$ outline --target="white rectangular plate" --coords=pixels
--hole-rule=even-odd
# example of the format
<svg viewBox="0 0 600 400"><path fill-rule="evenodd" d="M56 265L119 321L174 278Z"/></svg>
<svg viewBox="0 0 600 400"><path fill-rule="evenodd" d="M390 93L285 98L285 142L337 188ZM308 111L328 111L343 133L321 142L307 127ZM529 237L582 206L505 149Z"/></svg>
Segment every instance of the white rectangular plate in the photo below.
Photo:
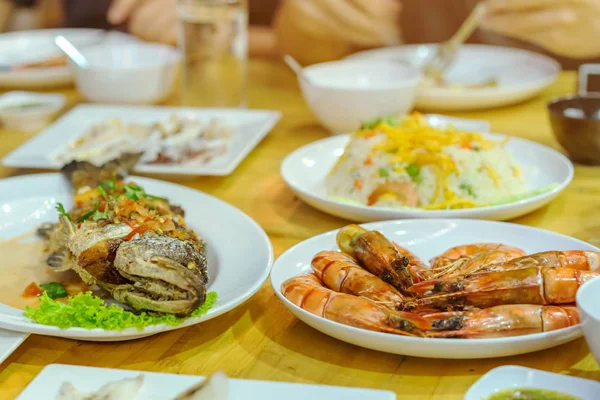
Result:
<svg viewBox="0 0 600 400"><path fill-rule="evenodd" d="M21 345L29 335L29 334L0 329L0 364Z"/></svg>
<svg viewBox="0 0 600 400"><path fill-rule="evenodd" d="M144 374L144 384L136 399L153 400L171 399L189 387L204 379L198 376L146 372L53 364L44 368L19 396L16 400L54 399L63 382L70 381L78 389L84 391L95 391L108 382ZM318 400L322 399L369 400L395 400L396 394L389 391L291 383L230 379L228 400L305 400L309 399Z"/></svg>
<svg viewBox="0 0 600 400"><path fill-rule="evenodd" d="M173 175L229 175L268 133L281 118L281 114L277 111L259 110L163 107L92 105L85 104L77 106L35 137L5 157L2 162L5 167L52 169L60 169L62 164L53 159L57 153L84 133L91 126L105 121L110 118L117 118L125 122L150 123L160 120L167 120L172 114L203 120L216 118L232 128L233 134L230 150L224 155L217 157L202 165L161 164L149 165L138 165L134 171L139 173Z"/></svg>
<svg viewBox="0 0 600 400"><path fill-rule="evenodd" d="M503 366L491 370L477 381L469 390L465 396L464 400L479 400L486 399L493 394L504 390L522 388L534 388L555 391L580 398L582 400L596 400L600 398L600 383L585 379L573 377L566 375L547 372L529 368L516 366Z"/></svg>

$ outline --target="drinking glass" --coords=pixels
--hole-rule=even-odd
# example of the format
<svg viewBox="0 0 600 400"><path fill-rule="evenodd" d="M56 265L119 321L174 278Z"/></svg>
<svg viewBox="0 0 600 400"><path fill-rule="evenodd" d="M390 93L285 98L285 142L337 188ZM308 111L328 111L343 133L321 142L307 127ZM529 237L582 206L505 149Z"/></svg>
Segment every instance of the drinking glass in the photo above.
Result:
<svg viewBox="0 0 600 400"><path fill-rule="evenodd" d="M248 21L247 0L178 0L177 11L179 23L179 45L183 54L183 63L181 95L182 105L208 107L246 107L246 86L248 39Z"/></svg>

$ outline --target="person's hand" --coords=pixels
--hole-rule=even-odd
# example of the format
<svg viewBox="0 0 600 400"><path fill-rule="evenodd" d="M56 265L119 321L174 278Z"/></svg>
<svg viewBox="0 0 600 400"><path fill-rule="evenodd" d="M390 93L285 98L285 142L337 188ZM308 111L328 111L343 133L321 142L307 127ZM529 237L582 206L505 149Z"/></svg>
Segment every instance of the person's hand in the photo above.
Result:
<svg viewBox="0 0 600 400"><path fill-rule="evenodd" d="M574 58L584 58L600 56L600 43L597 39L600 35L600 0L486 0L489 11L481 27L503 35L528 42L539 46L557 55Z"/></svg>
<svg viewBox="0 0 600 400"><path fill-rule="evenodd" d="M309 53L314 52L316 47L328 44L333 52L337 51L342 53L352 48L367 48L398 44L400 40L399 16L401 5L398 0L284 0L277 13L275 20L275 27L280 48L283 52L288 52L298 58L307 58ZM336 58L341 55L332 53L319 55L328 58Z"/></svg>
<svg viewBox="0 0 600 400"><path fill-rule="evenodd" d="M169 44L176 44L177 40L177 13L176 6L177 0L113 0L110 7L107 17L110 23L117 25L127 22L128 30L131 34L139 37L144 40Z"/></svg>

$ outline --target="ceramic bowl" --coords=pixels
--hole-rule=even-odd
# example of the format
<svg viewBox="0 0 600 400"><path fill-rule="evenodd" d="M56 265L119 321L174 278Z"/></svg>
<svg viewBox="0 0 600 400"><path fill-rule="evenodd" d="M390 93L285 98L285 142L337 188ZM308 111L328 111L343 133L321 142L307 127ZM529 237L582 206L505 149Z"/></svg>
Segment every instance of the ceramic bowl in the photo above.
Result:
<svg viewBox="0 0 600 400"><path fill-rule="evenodd" d="M35 131L43 128L49 124L54 116L63 108L66 102L65 96L61 94L54 94L19 91L12 91L0 96L0 123L7 128L22 131Z"/></svg>
<svg viewBox="0 0 600 400"><path fill-rule="evenodd" d="M549 116L553 131L558 141L564 148L567 152L572 160L579 163L593 165L600 165L600 96L595 96L588 95L584 96L575 96L567 97L551 101L548 105Z"/></svg>
<svg viewBox="0 0 600 400"><path fill-rule="evenodd" d="M390 61L369 60L351 61L347 60L316 64L303 69L307 79L299 79L305 100L320 123L333 133L347 133L358 129L363 122L379 117L389 115L400 115L408 113L413 107L419 82L421 78L421 71L411 65Z"/></svg>
<svg viewBox="0 0 600 400"><path fill-rule="evenodd" d="M596 361L600 364L600 280L596 278L587 282L580 287L576 295L576 300L581 320L581 323L586 340L591 351Z"/></svg>
<svg viewBox="0 0 600 400"><path fill-rule="evenodd" d="M70 62L73 69L77 86L82 95L87 99L94 102L125 104L152 104L162 101L172 93L181 57L178 50L166 45L143 43L134 43L110 46L100 46L84 49L82 53L89 63L88 68L82 68Z"/></svg>

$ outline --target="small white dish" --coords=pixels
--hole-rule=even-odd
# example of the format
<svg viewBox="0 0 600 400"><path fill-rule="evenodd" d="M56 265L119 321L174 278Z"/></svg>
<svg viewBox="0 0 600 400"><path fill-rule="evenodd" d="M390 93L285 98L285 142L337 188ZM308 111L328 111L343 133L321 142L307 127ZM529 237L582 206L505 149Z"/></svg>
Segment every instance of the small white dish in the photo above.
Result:
<svg viewBox="0 0 600 400"><path fill-rule="evenodd" d="M149 326L141 330L130 328L121 331L75 328L61 329L55 326L41 325L25 317L22 310L0 304L0 327L14 331L92 341L117 341L135 339L200 323L216 317L233 309L247 300L261 288L269 275L273 260L273 251L269 238L258 224L238 209L218 199L193 189L163 181L132 176L125 179L134 181L151 193L171 199L185 209L187 224L206 240L209 278L208 291L216 291L219 299L206 314L198 318L189 318L178 326L164 325ZM0 239L8 239L35 230L40 223L56 221L58 215L55 208L57 202L63 203L67 209L72 208L72 189L62 174L50 173L14 177L0 180Z"/></svg>
<svg viewBox="0 0 600 400"><path fill-rule="evenodd" d="M82 68L69 60L69 64L74 72L76 84L82 95L87 99L94 102L122 104L153 104L163 100L171 94L174 86L181 57L177 49L167 45L144 43L126 44L117 45L104 45L81 49L80 51L90 65L86 68Z"/></svg>
<svg viewBox="0 0 600 400"><path fill-rule="evenodd" d="M140 42L135 36L116 31L107 32L99 29L60 28L62 29L46 29L0 33L0 87L19 88L43 88L63 86L69 84L73 81L73 75L61 51L54 43L54 36L63 35L76 46L80 49L90 46ZM28 68L12 68L23 64L43 62L49 60L61 60L53 66L39 66Z"/></svg>
<svg viewBox="0 0 600 400"><path fill-rule="evenodd" d="M198 383L206 378L199 376L138 371L118 369L96 368L70 365L52 364L45 367L17 398L17 400L33 400L55 398L61 385L65 382L72 382L77 389L84 391L93 391L110 382L128 378L134 378L140 375L144 376L144 383L136 399L153 400L159 400L172 399L189 387ZM308 399L321 400L339 399L354 400L396 400L396 394L390 391L308 384L262 381L227 378L227 400L304 400Z"/></svg>
<svg viewBox="0 0 600 400"><path fill-rule="evenodd" d="M580 315L583 332L586 340L591 352L598 364L600 364L600 279L594 279L585 283L578 291L576 297L578 310Z"/></svg>
<svg viewBox="0 0 600 400"><path fill-rule="evenodd" d="M567 375L554 373L518 366L502 366L491 370L472 385L465 395L464 400L486 400L493 394L506 390L522 388L529 388L550 390L564 394L578 397L582 400L597 400L600 396L600 383L590 380Z"/></svg>
<svg viewBox="0 0 600 400"><path fill-rule="evenodd" d="M339 135L311 143L298 149L287 156L281 166L281 175L286 183L297 196L308 204L326 213L353 221L366 222L405 218L470 218L494 220L506 220L527 214L549 203L565 189L573 178L574 170L572 163L563 155L557 151L537 143L512 136L506 146L521 167L530 185L530 190L540 189L552 184L558 185L550 190L524 199L500 205L464 209L444 210L431 210L403 208L390 208L348 204L329 197L325 189L325 178L343 152L350 139L350 135ZM507 136L494 134L484 134L484 136L496 140L503 140Z"/></svg>
<svg viewBox="0 0 600 400"><path fill-rule="evenodd" d="M441 111L478 110L515 104L533 97L554 82L559 76L561 69L560 64L551 58L540 54L519 49L499 46L466 44L461 47L452 66L448 70L444 77L451 83L468 84L479 84L491 78L498 80L498 86L479 88L428 87L424 85L418 88L415 105L419 110L432 111ZM432 44L402 46L364 51L349 56L347 60L377 60L407 63L419 68L435 53L437 45Z"/></svg>
<svg viewBox="0 0 600 400"><path fill-rule="evenodd" d="M75 107L42 132L5 157L1 162L6 167L60 169L64 163L57 161L56 156L59 152L86 132L88 128L96 124L102 123L111 118L116 118L126 123L149 123L168 120L173 114L206 121L215 118L231 128L232 132L230 151L203 164L178 164L138 164L133 171L141 173L164 175L208 175L223 176L231 174L235 169L270 131L281 118L281 114L277 111L263 110L192 108L135 106L118 106L85 104Z"/></svg>
<svg viewBox="0 0 600 400"><path fill-rule="evenodd" d="M581 337L582 333L579 325L553 331L513 337L469 339L446 339L409 337L360 329L328 320L305 311L288 300L281 292L281 286L284 281L300 274L311 272L311 260L320 251L337 249L336 238L338 229L305 240L283 253L276 261L270 275L271 284L275 293L285 306L298 318L312 327L330 336L355 345L384 352L418 357L452 359L468 359L501 357L527 353L551 348ZM363 224L366 229L379 231L389 239L407 248L422 260L428 260L453 246L481 242L483 236L487 242L503 243L521 248L529 254L550 250L589 250L600 251L596 247L579 240L552 232L527 226L509 223L458 219L412 219Z"/></svg>
<svg viewBox="0 0 600 400"><path fill-rule="evenodd" d="M63 108L66 102L66 97L61 94L50 94L20 91L12 91L0 96L0 122L8 129L24 131L34 131L39 130L47 126L55 115Z"/></svg>
<svg viewBox="0 0 600 400"><path fill-rule="evenodd" d="M418 69L408 65L385 61L336 61L312 65L303 69L304 75L308 79L299 79L302 92L307 103L319 121L333 133L339 133L357 130L363 122L382 116L393 115L402 115L408 113L413 107L418 84L422 76Z"/></svg>

